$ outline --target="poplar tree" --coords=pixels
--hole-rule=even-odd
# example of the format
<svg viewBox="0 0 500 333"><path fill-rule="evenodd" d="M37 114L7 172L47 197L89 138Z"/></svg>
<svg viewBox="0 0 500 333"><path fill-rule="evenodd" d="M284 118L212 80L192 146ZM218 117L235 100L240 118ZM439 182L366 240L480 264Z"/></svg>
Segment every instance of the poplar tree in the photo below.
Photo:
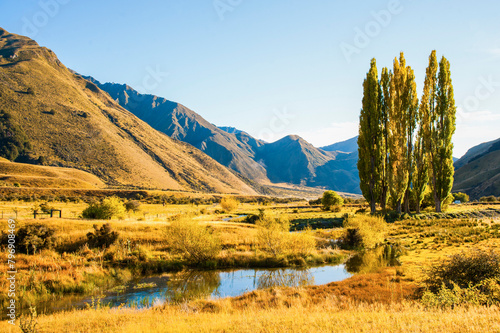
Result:
<svg viewBox="0 0 500 333"><path fill-rule="evenodd" d="M439 74L435 50L430 57L426 75L426 82L429 90L426 95L426 90L424 86L424 97L421 102L427 104L423 113L424 119L423 123L425 148L427 150L429 158L430 183L434 199L436 212L441 212L443 203L450 193L452 188L454 171L452 154L453 152L453 145L451 141L455 130L456 108L454 98L453 88L450 73L450 63L444 56L439 63Z"/></svg>
<svg viewBox="0 0 500 333"><path fill-rule="evenodd" d="M382 128L382 143L381 147L382 151L381 182L381 186L380 203L382 210L385 210L387 205L389 190L389 118L390 96L390 85L392 74L386 66L382 70L381 78L379 86L379 90L381 107L381 122L380 124Z"/></svg>
<svg viewBox="0 0 500 333"><path fill-rule="evenodd" d="M427 153L425 148L424 133L423 127L421 124L416 135L414 150L413 155L414 165L414 169L412 185L412 193L416 206L416 214L420 213L421 204L424 198L425 193L429 179L429 173ZM419 123L422 124L422 115L419 111Z"/></svg>
<svg viewBox="0 0 500 333"><path fill-rule="evenodd" d="M397 212L401 214L401 204L408 185L408 179L407 156L408 149L407 142L407 121L406 112L408 108L408 90L406 62L403 53L401 53L399 62L396 57L393 65L393 73L390 85L389 112L389 185L391 196L395 202Z"/></svg>
<svg viewBox="0 0 500 333"><path fill-rule="evenodd" d="M410 194L414 181L414 170L415 166L414 159L414 140L416 132L418 117L418 101L414 71L409 65L406 69L406 82L404 94L405 102L404 100L405 109L403 110L406 121L406 133L407 153L406 157L407 179L407 186L404 197L404 209L405 213L410 213Z"/></svg>
<svg viewBox="0 0 500 333"><path fill-rule="evenodd" d="M419 128L416 140L414 156L415 164L415 173L413 191L414 199L416 203L416 212L420 214L420 208L429 180L430 171L429 160L434 155L429 152L433 147L433 143L430 139L431 133L431 115L435 115L437 92L437 73L438 65L436 57L436 51L434 50L429 57L429 64L426 70L426 75L424 83L423 93L420 104L419 113Z"/></svg>
<svg viewBox="0 0 500 333"><path fill-rule="evenodd" d="M359 158L357 163L360 180L360 186L364 197L370 204L371 214L375 213L376 209L376 203L380 196L380 169L382 157L381 150L381 143L382 132L380 126L380 113L381 109L380 104L378 73L375 59L372 59L370 69L363 84L363 93L362 107L360 117L360 122L358 142L358 148Z"/></svg>

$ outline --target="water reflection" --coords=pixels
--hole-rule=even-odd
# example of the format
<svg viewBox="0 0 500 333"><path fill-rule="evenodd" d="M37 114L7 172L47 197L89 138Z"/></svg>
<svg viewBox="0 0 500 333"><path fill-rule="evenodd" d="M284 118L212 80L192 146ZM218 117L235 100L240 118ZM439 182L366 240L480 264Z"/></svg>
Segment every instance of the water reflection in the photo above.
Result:
<svg viewBox="0 0 500 333"><path fill-rule="evenodd" d="M170 276L168 281L164 290L164 299L171 302L175 302L183 300L201 298L206 298L216 292L221 282L221 278L219 272L215 271L208 271L186 270Z"/></svg>
<svg viewBox="0 0 500 333"><path fill-rule="evenodd" d="M267 272L259 277L257 284L257 289L262 289L274 287L281 287L285 286L290 287L294 287L305 286L314 284L314 278L312 274L307 270L299 270L291 271L284 269L272 271Z"/></svg>
<svg viewBox="0 0 500 333"><path fill-rule="evenodd" d="M294 287L325 284L346 279L352 275L341 265L335 266L324 266L305 269L301 268L273 269L251 269L227 271L209 271L187 270L181 272L143 278L120 287L112 289L100 297L100 303L111 307L120 306L144 308L169 302L175 303L190 299L207 298L217 298L238 296L251 290L283 286ZM76 299L69 296L45 305L37 305L45 310L40 313L48 313L75 308L83 308L92 303L92 297L87 297Z"/></svg>
<svg viewBox="0 0 500 333"><path fill-rule="evenodd" d="M386 245L370 250L360 252L346 261L345 266L346 270L351 273L369 273L378 271L381 268L401 265L398 259L401 254L401 250L390 245Z"/></svg>

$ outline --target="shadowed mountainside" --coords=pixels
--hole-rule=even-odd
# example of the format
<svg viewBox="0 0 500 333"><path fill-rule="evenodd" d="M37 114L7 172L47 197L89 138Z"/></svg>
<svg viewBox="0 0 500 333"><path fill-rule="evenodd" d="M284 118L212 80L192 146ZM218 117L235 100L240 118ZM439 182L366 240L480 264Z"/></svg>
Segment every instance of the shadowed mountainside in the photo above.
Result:
<svg viewBox="0 0 500 333"><path fill-rule="evenodd" d="M500 196L500 139L483 143L468 150L466 154L454 164L456 170L453 191L458 191L467 193L473 199L478 199L483 196L487 196L491 195Z"/></svg>

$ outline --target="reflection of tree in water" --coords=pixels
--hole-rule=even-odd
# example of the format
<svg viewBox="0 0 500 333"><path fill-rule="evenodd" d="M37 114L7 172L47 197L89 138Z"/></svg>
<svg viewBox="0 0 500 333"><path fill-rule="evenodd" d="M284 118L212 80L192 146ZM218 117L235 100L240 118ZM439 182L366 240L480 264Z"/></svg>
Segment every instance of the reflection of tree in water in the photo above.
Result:
<svg viewBox="0 0 500 333"><path fill-rule="evenodd" d="M355 255L345 262L345 267L348 273L367 273L374 272L383 267L399 266L400 264L398 258L401 254L401 250L390 245L386 245L370 250L366 250Z"/></svg>
<svg viewBox="0 0 500 333"><path fill-rule="evenodd" d="M294 287L310 285L314 283L314 278L308 270L293 270L279 269L265 272L263 275L259 276L257 283L257 287L260 289L275 287Z"/></svg>
<svg viewBox="0 0 500 333"><path fill-rule="evenodd" d="M172 302L177 302L190 299L205 298L209 297L220 285L220 277L219 272L213 271L205 271L187 270L172 275L171 279L167 282L168 290L165 291L165 295L166 299Z"/></svg>

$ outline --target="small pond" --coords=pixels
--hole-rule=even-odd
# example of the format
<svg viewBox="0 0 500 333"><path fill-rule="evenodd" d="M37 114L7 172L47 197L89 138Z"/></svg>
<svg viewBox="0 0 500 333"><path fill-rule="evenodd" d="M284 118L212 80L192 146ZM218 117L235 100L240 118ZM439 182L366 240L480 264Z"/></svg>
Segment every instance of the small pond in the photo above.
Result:
<svg viewBox="0 0 500 333"><path fill-rule="evenodd" d="M399 249L387 245L373 250L360 252L348 259L345 264L305 268L246 269L232 270L218 270L206 271L189 269L180 272L144 277L93 296L66 296L59 299L37 304L37 312L46 314L65 310L85 308L89 305L99 303L106 306L115 307L122 305L128 307L144 308L169 302L175 302L192 299L213 299L238 296L250 291L274 287L294 287L326 284L346 279L357 273L367 273L376 271L382 267L395 266L399 265L398 258L401 253Z"/></svg>
<svg viewBox="0 0 500 333"><path fill-rule="evenodd" d="M160 304L190 299L205 298L214 299L241 295L246 292L273 287L286 286L294 287L325 284L349 278L352 274L347 272L344 265L324 266L309 268L252 269L204 271L198 270L187 270L175 273L170 273L142 278L131 282L123 286L119 286L107 291L102 295L96 295L92 297L82 297L68 296L50 302L37 304L37 313L51 313L65 310L85 308L98 300L100 304L112 307L121 306L142 308Z"/></svg>

